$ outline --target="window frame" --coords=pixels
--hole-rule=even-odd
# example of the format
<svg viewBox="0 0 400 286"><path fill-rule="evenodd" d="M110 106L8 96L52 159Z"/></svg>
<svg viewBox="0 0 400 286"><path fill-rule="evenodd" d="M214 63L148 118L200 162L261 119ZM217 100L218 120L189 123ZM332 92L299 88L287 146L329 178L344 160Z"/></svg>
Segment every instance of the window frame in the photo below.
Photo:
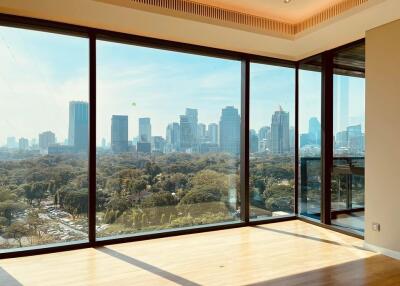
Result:
<svg viewBox="0 0 400 286"><path fill-rule="evenodd" d="M334 228L329 225L329 221L325 220L321 223L313 221L299 215L298 197L299 161L298 115L299 95L299 65L306 60L293 61L227 50L160 39L105 30L58 22L0 13L0 26L4 26L34 30L79 37L88 39L89 48L89 159L88 238L88 242L81 242L61 243L29 247L0 250L0 259L48 253L92 247L97 247L112 244L203 232L241 227L299 219L351 235L359 237L361 236ZM241 62L241 114L240 173L241 221L224 223L202 226L197 226L138 234L134 234L115 238L96 238L96 99L97 95L96 84L96 44L97 40L128 44L139 46L212 57L237 61ZM250 221L249 216L249 117L250 89L250 62L291 68L295 68L295 92L294 96L295 110L295 185L294 194L295 202L293 215ZM329 65L332 55L322 67L325 74L323 84L321 96L332 93L332 85L328 83L333 72L333 64ZM330 180L325 179L322 190L325 199L330 199ZM323 53L328 55L366 40L362 39ZM327 132L330 123L323 120L322 132L327 135L325 140L332 141L332 132ZM321 107L323 112L330 116L333 106L324 100ZM329 153L323 164L326 168L330 156ZM330 167L324 169L324 176L330 171ZM324 212L330 211L330 207L327 207Z"/></svg>

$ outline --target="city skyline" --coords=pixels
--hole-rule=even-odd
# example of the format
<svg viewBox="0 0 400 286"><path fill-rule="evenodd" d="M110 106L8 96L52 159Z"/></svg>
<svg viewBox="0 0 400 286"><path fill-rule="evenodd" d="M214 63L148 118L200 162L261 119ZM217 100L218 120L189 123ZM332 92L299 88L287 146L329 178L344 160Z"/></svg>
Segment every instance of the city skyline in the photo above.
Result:
<svg viewBox="0 0 400 286"><path fill-rule="evenodd" d="M219 110L225 106L234 105L240 110L240 62L119 44L98 41L98 69L97 144L100 145L103 138L110 142L111 114L124 114L129 116L133 122L142 117L152 117L152 133L156 136L165 136L165 122L177 121L175 115L187 107L200 110L198 121L207 124L219 122ZM54 132L61 143L68 139L68 129L69 111L65 106L71 101L88 101L88 43L85 39L14 28L0 27L0 59L7 73L0 74L0 93L8 106L0 105L0 112L4 119L0 123L0 146L6 145L7 137L26 138L30 141L46 130ZM289 112L294 110L294 95L291 85L282 84L282 80L292 78L293 69L265 65L251 64L252 90L251 128L256 130L268 124L270 118L278 105L288 102L286 108ZM350 114L345 118L349 125L360 122L364 131L363 105L363 96L364 88L362 79L350 78L347 99ZM312 101L300 102L299 133L307 132L309 118L314 116L320 119L320 102ZM300 79L306 79L300 86L300 93L312 97L320 97L320 89L315 88L317 73L300 71ZM137 124L129 124L129 139L139 132ZM346 123L334 124L335 134L340 126ZM290 116L290 126L294 126L294 116ZM21 69L35 72L21 73ZM58 57L58 53L63 53L65 57ZM179 91L176 87L176 82L180 84ZM26 129L26 121L31 125ZM301 108L303 103L308 108ZM259 103L261 99L267 100Z"/></svg>

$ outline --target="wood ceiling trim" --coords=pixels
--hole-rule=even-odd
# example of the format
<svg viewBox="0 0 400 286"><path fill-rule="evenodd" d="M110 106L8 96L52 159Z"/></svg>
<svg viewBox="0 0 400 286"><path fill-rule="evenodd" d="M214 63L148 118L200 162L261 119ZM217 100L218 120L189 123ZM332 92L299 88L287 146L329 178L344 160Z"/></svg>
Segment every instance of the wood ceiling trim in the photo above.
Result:
<svg viewBox="0 0 400 286"><path fill-rule="evenodd" d="M159 13L161 14L209 23L264 34L282 37L283 38L293 38L297 35L317 26L318 25L344 13L352 9L368 3L369 0L344 0L305 20L295 24L288 23L268 18L226 9L189 0L96 0L94 1L125 7Z"/></svg>

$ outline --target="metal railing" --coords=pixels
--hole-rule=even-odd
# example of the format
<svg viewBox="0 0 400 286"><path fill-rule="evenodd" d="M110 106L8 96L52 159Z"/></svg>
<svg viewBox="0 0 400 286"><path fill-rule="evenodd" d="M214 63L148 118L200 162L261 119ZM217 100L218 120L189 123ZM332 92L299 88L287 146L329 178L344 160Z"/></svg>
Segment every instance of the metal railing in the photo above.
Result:
<svg viewBox="0 0 400 286"><path fill-rule="evenodd" d="M333 218L340 213L350 213L364 210L364 157L333 157L331 189L331 213ZM308 216L319 216L321 212L321 158L317 157L302 157L300 160L300 214Z"/></svg>

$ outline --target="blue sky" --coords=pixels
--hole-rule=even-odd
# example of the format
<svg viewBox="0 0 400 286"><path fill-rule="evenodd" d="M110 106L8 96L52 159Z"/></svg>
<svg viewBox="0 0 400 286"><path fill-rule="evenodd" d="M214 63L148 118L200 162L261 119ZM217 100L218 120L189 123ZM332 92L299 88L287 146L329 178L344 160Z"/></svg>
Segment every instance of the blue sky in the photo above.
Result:
<svg viewBox="0 0 400 286"><path fill-rule="evenodd" d="M165 135L165 126L171 122L179 122L179 115L184 113L186 107L197 108L199 113L199 122L205 123L218 122L222 108L231 104L240 110L240 62L208 57L99 41L97 55L98 59L97 136L98 143L105 137L108 142L110 137L111 115L116 114L129 115L129 138L137 137L139 117L151 117L153 135ZM40 132L50 130L56 133L58 141L63 142L68 132L68 102L74 100L88 101L88 39L4 27L0 27L0 95L2 103L0 107L0 145L4 144L8 136L36 138ZM285 111L289 111L291 126L294 126L294 69L256 64L251 64L251 77L250 128L258 130L262 126L269 125L273 112L281 106ZM319 74L302 71L300 86L300 132L306 132L308 127L308 119L313 116L320 118L320 91ZM363 120L363 82L350 80L349 93L352 97L341 96L341 100L351 106L348 121Z"/></svg>

